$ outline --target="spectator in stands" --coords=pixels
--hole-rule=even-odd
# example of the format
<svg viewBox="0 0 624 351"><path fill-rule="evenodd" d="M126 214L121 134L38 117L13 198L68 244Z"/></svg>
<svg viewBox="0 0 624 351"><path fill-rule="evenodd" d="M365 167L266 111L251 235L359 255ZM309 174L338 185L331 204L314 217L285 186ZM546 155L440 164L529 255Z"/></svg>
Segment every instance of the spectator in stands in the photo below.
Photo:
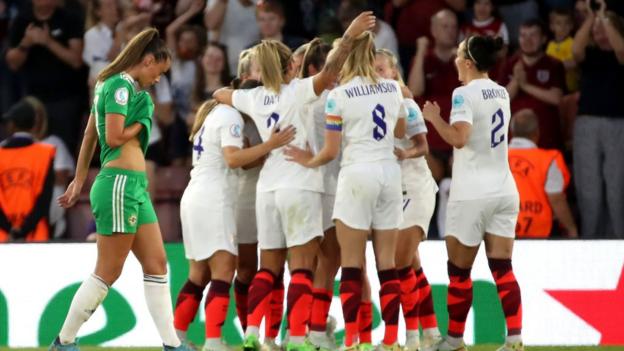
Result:
<svg viewBox="0 0 624 351"><path fill-rule="evenodd" d="M386 22L380 19L377 19L375 28L373 30L375 34L375 48L380 49L385 49L389 50L397 57L399 57L398 43L396 35L392 27ZM342 0L338 12L338 18L341 23L343 32L348 27L352 20L356 18L360 13L368 9L365 0Z"/></svg>
<svg viewBox="0 0 624 351"><path fill-rule="evenodd" d="M205 25L210 31L210 40L219 42L227 46L228 50L227 54L228 58L230 72L236 72L238 63L238 54L251 43L256 41L260 38L259 27L251 24L256 21L255 12L255 6L258 0L208 0L205 12Z"/></svg>
<svg viewBox="0 0 624 351"><path fill-rule="evenodd" d="M509 147L509 162L520 196L520 211L516 228L516 235L520 238L548 238L558 228L553 229L553 214L565 230L567 236L573 238L578 236L577 227L568 204L565 191L570 179L570 174L560 151L553 149L546 149L538 148L536 144L539 138L539 126L537 117L532 110L524 109L514 114L511 120L511 130L513 135Z"/></svg>
<svg viewBox="0 0 624 351"><path fill-rule="evenodd" d="M191 101L193 93L193 89L199 76L201 76L197 61L203 51L206 44L205 30L197 26L184 25L187 21L197 14L201 12L204 7L203 1L198 0L194 0L186 11L167 26L166 33L166 41L170 51L173 53L173 58L170 71L171 85L175 109L179 117L186 119L188 115L193 114L193 107Z"/></svg>
<svg viewBox="0 0 624 351"><path fill-rule="evenodd" d="M153 123L147 150L145 155L146 161L146 172L148 180L148 191L154 201L156 198L157 181L156 174L157 168L166 163L164 144L161 129L166 128L172 124L175 118L173 104L173 100L169 81L166 75L163 75L158 82L149 89L154 105Z"/></svg>
<svg viewBox="0 0 624 351"><path fill-rule="evenodd" d="M574 131L574 165L575 183L581 217L581 234L588 238L606 236L611 237L624 238L624 143L622 139L624 132L624 105L622 101L624 89L624 19L607 10L604 1L599 1L601 6L597 13L591 11L574 38L573 51L575 60L579 65L581 72L579 109Z"/></svg>
<svg viewBox="0 0 624 351"><path fill-rule="evenodd" d="M167 155L175 165L184 165L190 153L190 147L188 141L188 116L192 116L194 112L193 99L193 89L201 75L198 61L206 45L206 39L205 30L199 26L186 24L204 9L204 0L192 0L183 12L171 23L166 28L166 40L168 48L173 54L170 72L170 84L173 103L174 119L166 131Z"/></svg>
<svg viewBox="0 0 624 351"><path fill-rule="evenodd" d="M195 109L205 101L211 98L213 92L222 87L229 85L232 78L227 61L227 50L225 46L217 42L209 42L201 59L201 63L198 72L196 83L193 89L193 102ZM191 127L194 120L192 116L186 119Z"/></svg>
<svg viewBox="0 0 624 351"><path fill-rule="evenodd" d="M92 0L88 3L86 25L87 30L84 36L84 48L82 54L83 61L89 66L89 85L92 89L95 84L98 73L119 53L121 46L121 36L115 37L116 27L120 20L120 10L118 0Z"/></svg>
<svg viewBox="0 0 624 351"><path fill-rule="evenodd" d="M283 29L286 20L283 7L279 0L262 0L256 7L256 20L260 34L260 39L264 40L268 39L280 41L293 50L306 43L304 38L283 33ZM260 42L256 41L247 46L252 47Z"/></svg>
<svg viewBox="0 0 624 351"><path fill-rule="evenodd" d="M496 9L492 0L474 0L472 9L473 11L473 17L471 21L464 24L461 29L461 39L474 35L483 35L488 36L501 37L506 46L509 44L509 34L505 23L500 19L496 17Z"/></svg>
<svg viewBox="0 0 624 351"><path fill-rule="evenodd" d="M24 99L11 107L7 113L1 117L6 124L11 136L0 144L0 242L22 239L29 241L47 241L50 235L48 219L50 203L54 184L54 175L53 166L55 150L52 145L36 142L31 132L35 126L35 109L29 104Z"/></svg>
<svg viewBox="0 0 624 351"><path fill-rule="evenodd" d="M567 92L571 93L578 90L578 81L579 77L578 72L572 51L573 38L574 20L573 14L571 10L563 8L556 8L549 13L549 21L550 29L553 35L553 39L549 41L546 51L546 54L560 61L564 65L566 72L566 84Z"/></svg>
<svg viewBox="0 0 624 351"><path fill-rule="evenodd" d="M48 111L50 134L59 136L73 151L77 143L82 112L85 106L81 98L86 86L80 73L82 64L83 26L79 19L72 16L61 7L56 0L32 0L32 11L24 11L19 14L10 27L9 42L10 49L6 53L7 64L12 70L21 72L26 88L26 93L37 97L43 101Z"/></svg>
<svg viewBox="0 0 624 351"><path fill-rule="evenodd" d="M430 37L431 23L430 21L436 13L445 8L449 8L454 11L461 12L465 10L466 4L466 0L386 0L384 11L384 20L394 28L398 40L400 61L402 67L409 67L412 59L417 49L416 44L418 39L424 36Z"/></svg>
<svg viewBox="0 0 624 351"><path fill-rule="evenodd" d="M35 97L28 96L23 99L35 110L35 126L32 132L34 138L40 142L54 146L55 150L55 157L53 165L54 175L54 184L50 206L49 219L49 223L51 230L50 237L55 239L63 236L67 227L65 216L65 210L58 203L56 199L63 194L74 174L75 170L74 158L66 146L61 139L54 135L49 135L47 129L48 120L46 108L41 101Z"/></svg>
<svg viewBox="0 0 624 351"><path fill-rule="evenodd" d="M531 19L539 18L539 6L536 0L496 0L497 7L503 21L506 25L509 33L510 43L510 47L517 48L519 41L519 30L523 23Z"/></svg>
<svg viewBox="0 0 624 351"><path fill-rule="evenodd" d="M474 0L473 7L473 19L462 26L460 40L473 35L481 35L497 37L501 37L505 45L505 49L498 54L502 57L505 57L509 43L509 34L506 26L504 22L495 15L497 15L493 0Z"/></svg>
<svg viewBox="0 0 624 351"><path fill-rule="evenodd" d="M556 148L561 149L563 145L560 119L558 109L565 87L565 72L562 64L557 60L545 55L544 46L547 39L543 23L536 19L523 23L520 29L520 52L508 59L499 78L499 83L507 88L511 101L512 114L524 108L532 109L538 115L540 135L538 146L544 148Z"/></svg>
<svg viewBox="0 0 624 351"><path fill-rule="evenodd" d="M412 63L408 81L408 86L419 102L430 101L437 101L441 108L441 116L448 121L451 108L451 98L453 91L459 84L456 68L454 61L456 55L458 34L457 17L452 11L445 9L435 14L431 20L431 34L434 39L433 47L429 47L429 40L425 37L418 38L418 47ZM429 132L427 137L430 149L427 159L434 178L438 182L443 178L448 167L448 162L452 151L450 146L444 141L433 127L428 125Z"/></svg>

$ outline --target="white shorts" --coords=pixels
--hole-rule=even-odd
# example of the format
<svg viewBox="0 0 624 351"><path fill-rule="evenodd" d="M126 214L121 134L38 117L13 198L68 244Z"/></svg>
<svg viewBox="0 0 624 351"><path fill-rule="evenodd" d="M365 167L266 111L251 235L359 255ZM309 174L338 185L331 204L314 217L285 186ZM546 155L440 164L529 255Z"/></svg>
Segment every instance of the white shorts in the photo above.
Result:
<svg viewBox="0 0 624 351"><path fill-rule="evenodd" d="M323 230L324 232L331 228L335 226L335 224L332 219L333 212L335 200L335 195L331 194L327 194L323 193L322 196L322 218Z"/></svg>
<svg viewBox="0 0 624 351"><path fill-rule="evenodd" d="M341 221L349 227L360 230L368 230L372 229L381 230L397 229L403 220L402 209L401 173L399 164L395 161L382 161L374 163L363 163L353 164L342 167L339 174L334 211L332 218Z"/></svg>
<svg viewBox="0 0 624 351"><path fill-rule="evenodd" d="M230 252L234 255L238 254L237 247L235 213L235 197L226 196L224 191L217 189L212 189L210 198L207 199L205 189L200 192L187 189L182 197L180 207L183 240L186 258L198 261L208 259L217 251L222 250Z"/></svg>
<svg viewBox="0 0 624 351"><path fill-rule="evenodd" d="M464 245L473 247L479 245L486 233L508 238L515 238L515 228L519 211L519 197L516 195L510 195L501 197L482 199L459 201L449 201L447 206L446 219L446 234L455 237Z"/></svg>
<svg viewBox="0 0 624 351"><path fill-rule="evenodd" d="M430 222L435 208L437 188L434 183L419 188L413 187L407 188L403 193L403 221L399 228L401 230L417 226L423 230L425 239L427 236Z"/></svg>
<svg viewBox="0 0 624 351"><path fill-rule="evenodd" d="M260 249L271 249L288 248L304 244L317 237L323 237L322 218L322 208L321 193L312 191L293 189L284 189L268 192L258 192L256 199L256 214L258 230L258 245Z"/></svg>

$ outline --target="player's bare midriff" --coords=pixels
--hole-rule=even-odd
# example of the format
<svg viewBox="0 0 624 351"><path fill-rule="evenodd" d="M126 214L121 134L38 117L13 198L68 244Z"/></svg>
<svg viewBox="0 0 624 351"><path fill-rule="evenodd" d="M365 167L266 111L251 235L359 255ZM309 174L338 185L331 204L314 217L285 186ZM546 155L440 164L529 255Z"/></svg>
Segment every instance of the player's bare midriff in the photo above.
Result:
<svg viewBox="0 0 624 351"><path fill-rule="evenodd" d="M104 167L113 168L118 168L136 171L145 171L145 160L139 141L137 137L130 140L121 146L121 152L118 158L107 163Z"/></svg>

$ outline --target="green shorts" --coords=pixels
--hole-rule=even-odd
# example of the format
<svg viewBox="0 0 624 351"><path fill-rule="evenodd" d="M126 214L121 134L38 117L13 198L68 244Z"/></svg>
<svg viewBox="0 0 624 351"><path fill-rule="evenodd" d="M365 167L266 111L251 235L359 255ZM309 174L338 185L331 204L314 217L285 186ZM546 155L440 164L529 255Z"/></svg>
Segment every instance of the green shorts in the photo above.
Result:
<svg viewBox="0 0 624 351"><path fill-rule="evenodd" d="M145 172L134 171L116 168L103 168L97 176L91 188L90 197L91 206L96 223L96 230L98 234L107 235L114 233L136 233L138 227L143 224L156 223L157 217L147 190L148 181Z"/></svg>

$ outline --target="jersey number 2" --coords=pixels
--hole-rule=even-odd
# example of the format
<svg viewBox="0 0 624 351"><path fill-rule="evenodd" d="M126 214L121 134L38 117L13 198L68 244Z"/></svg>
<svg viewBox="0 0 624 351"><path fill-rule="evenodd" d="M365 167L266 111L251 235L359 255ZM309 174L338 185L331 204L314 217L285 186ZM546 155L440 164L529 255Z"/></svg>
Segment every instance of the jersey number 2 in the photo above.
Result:
<svg viewBox="0 0 624 351"><path fill-rule="evenodd" d="M492 117L491 123L492 127L491 134L491 148L495 148L497 146L505 140L504 129L503 130L504 122L504 117L502 109L498 109L496 113Z"/></svg>
<svg viewBox="0 0 624 351"><path fill-rule="evenodd" d="M279 114L275 113L272 113L267 119L267 128L271 128L273 126L277 125L278 122L280 118Z"/></svg>
<svg viewBox="0 0 624 351"><path fill-rule="evenodd" d="M386 115L385 110L383 106L379 104L377 104L372 112L372 116L374 124L376 125L373 130L373 137L377 142L383 139L387 133L387 126L385 120L384 120Z"/></svg>

